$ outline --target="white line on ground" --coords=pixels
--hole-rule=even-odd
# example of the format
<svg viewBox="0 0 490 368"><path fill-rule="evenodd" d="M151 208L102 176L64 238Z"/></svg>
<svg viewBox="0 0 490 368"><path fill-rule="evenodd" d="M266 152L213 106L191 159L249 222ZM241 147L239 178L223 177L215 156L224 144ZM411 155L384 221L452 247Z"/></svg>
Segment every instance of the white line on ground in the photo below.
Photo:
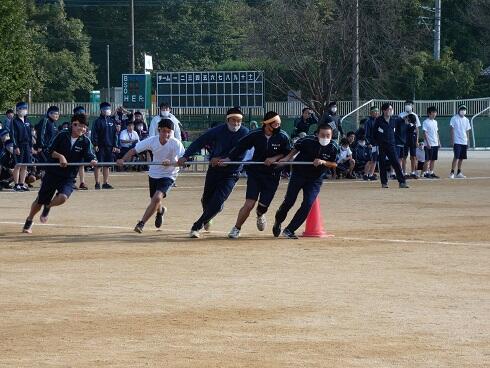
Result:
<svg viewBox="0 0 490 368"><path fill-rule="evenodd" d="M358 241L381 242L391 243L414 244L450 245L461 246L490 246L490 243L480 242L459 242L439 241L408 239L396 239L374 238L350 237L336 236L332 239L337 239L349 241ZM59 227L87 229L108 229L132 231L132 227L117 226L109 225L78 225L56 224L37 224L36 222L35 226ZM0 224L13 225L23 225L23 222L5 221L0 221ZM181 232L186 233L190 230L165 228L163 229L172 232ZM210 233L227 235L227 232L217 231L213 231ZM263 235L264 238L271 237ZM244 238L246 239L246 234Z"/></svg>

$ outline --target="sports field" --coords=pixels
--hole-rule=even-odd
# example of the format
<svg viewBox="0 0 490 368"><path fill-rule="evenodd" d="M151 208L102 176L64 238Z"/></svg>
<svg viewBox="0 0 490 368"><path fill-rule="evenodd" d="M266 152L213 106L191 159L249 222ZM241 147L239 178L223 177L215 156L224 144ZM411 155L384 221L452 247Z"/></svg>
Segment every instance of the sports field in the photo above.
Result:
<svg viewBox="0 0 490 368"><path fill-rule="evenodd" d="M113 175L114 191L75 192L64 206L53 209L48 225L39 225L37 218L31 236L20 231L35 193L0 192L0 367L411 367L490 367L490 152L471 152L463 170L469 179L447 180L451 153L442 151L435 170L443 179L410 181L410 190L399 190L396 182L390 182L390 189L381 189L379 182L327 181L319 194L326 229L337 236L329 239L274 239L270 231L274 213L285 193L287 181L283 181L268 214L269 225L265 233L255 230L255 218L249 218L238 241L225 238L244 199L246 180L242 178L210 232L197 239L186 238L191 225L199 215L203 176L198 174L181 174L166 203L168 210L162 230L157 232L150 221L141 235L132 231L148 202L147 177L143 172ZM88 173L90 189L94 178Z"/></svg>

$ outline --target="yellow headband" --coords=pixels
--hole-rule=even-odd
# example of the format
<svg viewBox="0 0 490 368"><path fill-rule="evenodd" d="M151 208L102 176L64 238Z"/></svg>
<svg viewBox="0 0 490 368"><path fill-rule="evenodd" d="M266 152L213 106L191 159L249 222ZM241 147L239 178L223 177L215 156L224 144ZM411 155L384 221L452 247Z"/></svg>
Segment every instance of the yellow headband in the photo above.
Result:
<svg viewBox="0 0 490 368"><path fill-rule="evenodd" d="M230 114L225 117L228 119L232 117L235 117L241 119L243 119L243 115L236 113L232 113L234 114Z"/></svg>
<svg viewBox="0 0 490 368"><path fill-rule="evenodd" d="M264 124L270 124L276 122L281 123L281 120L279 115L278 115L274 116L275 117L269 119L262 122Z"/></svg>

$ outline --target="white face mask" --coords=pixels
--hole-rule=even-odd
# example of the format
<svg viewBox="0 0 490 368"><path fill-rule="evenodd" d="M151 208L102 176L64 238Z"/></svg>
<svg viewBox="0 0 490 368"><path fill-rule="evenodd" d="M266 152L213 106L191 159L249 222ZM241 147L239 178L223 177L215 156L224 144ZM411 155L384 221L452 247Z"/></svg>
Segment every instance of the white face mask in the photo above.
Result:
<svg viewBox="0 0 490 368"><path fill-rule="evenodd" d="M107 116L105 117L111 116L112 111L109 109L105 109L107 110L103 110L102 112L104 116Z"/></svg>
<svg viewBox="0 0 490 368"><path fill-rule="evenodd" d="M331 139L329 138L319 138L319 140L318 138L319 142L322 146L326 146L330 143Z"/></svg>
<svg viewBox="0 0 490 368"><path fill-rule="evenodd" d="M170 116L170 112L168 111L161 111L160 114L162 117L167 118Z"/></svg>
<svg viewBox="0 0 490 368"><path fill-rule="evenodd" d="M240 129L241 125L233 125L229 123L227 123L228 129L232 132L236 132Z"/></svg>
<svg viewBox="0 0 490 368"><path fill-rule="evenodd" d="M407 113L411 113L413 110L413 109L412 105L405 105L405 110Z"/></svg>
<svg viewBox="0 0 490 368"><path fill-rule="evenodd" d="M365 141L358 141L358 142L361 146L365 146Z"/></svg>
<svg viewBox="0 0 490 368"><path fill-rule="evenodd" d="M465 116L466 112L466 110L460 110L459 113L460 116L463 117Z"/></svg>
<svg viewBox="0 0 490 368"><path fill-rule="evenodd" d="M27 114L27 109L19 109L21 110L17 110L19 111L17 112L20 117L25 117Z"/></svg>
<svg viewBox="0 0 490 368"><path fill-rule="evenodd" d="M138 124L137 126L137 130L142 130L143 128L143 124Z"/></svg>
<svg viewBox="0 0 490 368"><path fill-rule="evenodd" d="M331 110L332 113L336 113L337 111L337 107L332 107Z"/></svg>

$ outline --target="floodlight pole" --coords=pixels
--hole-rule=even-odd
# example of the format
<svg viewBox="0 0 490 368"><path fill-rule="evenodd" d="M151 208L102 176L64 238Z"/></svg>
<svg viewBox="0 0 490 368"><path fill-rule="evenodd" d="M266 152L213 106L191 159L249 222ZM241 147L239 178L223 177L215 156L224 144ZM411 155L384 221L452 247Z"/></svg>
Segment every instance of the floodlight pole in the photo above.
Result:
<svg viewBox="0 0 490 368"><path fill-rule="evenodd" d="M107 102L110 102L111 98L110 85L110 47L108 43L106 48L107 52Z"/></svg>
<svg viewBox="0 0 490 368"><path fill-rule="evenodd" d="M130 0L131 20L131 59L132 73L135 74L135 46L134 27L134 0Z"/></svg>
<svg viewBox="0 0 490 368"><path fill-rule="evenodd" d="M353 105L352 107L354 110L358 108L359 104L359 2L360 1L356 0L355 7L355 46L353 58L352 81L352 101ZM357 109L356 111L355 119L356 119L355 123L357 124L359 120L359 114Z"/></svg>
<svg viewBox="0 0 490 368"><path fill-rule="evenodd" d="M441 60L440 59L441 35L441 0L436 0L435 3L435 19L434 40L434 59L437 61Z"/></svg>

